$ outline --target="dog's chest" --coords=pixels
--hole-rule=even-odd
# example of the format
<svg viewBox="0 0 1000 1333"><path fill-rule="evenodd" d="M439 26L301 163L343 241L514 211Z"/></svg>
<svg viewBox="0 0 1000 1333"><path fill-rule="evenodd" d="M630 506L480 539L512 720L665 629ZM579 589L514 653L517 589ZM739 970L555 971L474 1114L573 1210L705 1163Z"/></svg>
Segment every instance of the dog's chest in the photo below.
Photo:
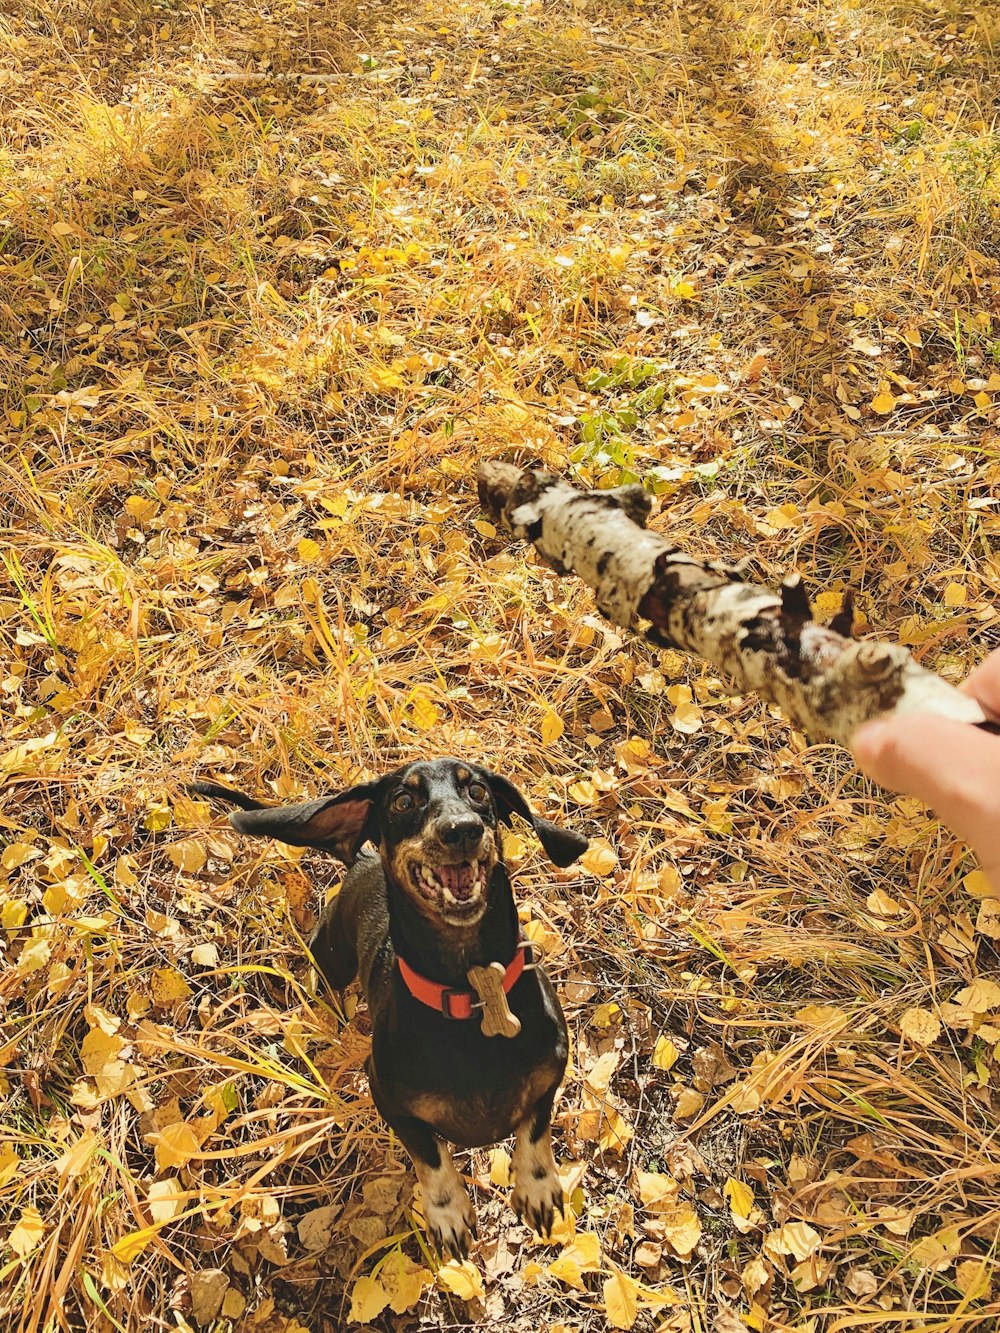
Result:
<svg viewBox="0 0 1000 1333"><path fill-rule="evenodd" d="M455 1081L435 1080L438 1086L412 1091L407 1099L409 1112L429 1124L443 1138L464 1147L482 1146L498 1142L513 1133L519 1123L529 1116L537 1103L561 1078L564 1061L553 1058L527 1068L510 1070L504 1078L495 1067L483 1066L478 1072L480 1078L470 1077Z"/></svg>
<svg viewBox="0 0 1000 1333"><path fill-rule="evenodd" d="M442 1137L464 1146L483 1146L509 1136L534 1105L562 1079L568 1052L564 1023L555 996L534 977L525 979L525 994L512 993L513 1007L523 1026L516 1038L483 1036L477 1020L448 1021L430 1012L422 1013L407 1004L386 1033L374 1035L373 1055L379 1082L403 1111L428 1123Z"/></svg>

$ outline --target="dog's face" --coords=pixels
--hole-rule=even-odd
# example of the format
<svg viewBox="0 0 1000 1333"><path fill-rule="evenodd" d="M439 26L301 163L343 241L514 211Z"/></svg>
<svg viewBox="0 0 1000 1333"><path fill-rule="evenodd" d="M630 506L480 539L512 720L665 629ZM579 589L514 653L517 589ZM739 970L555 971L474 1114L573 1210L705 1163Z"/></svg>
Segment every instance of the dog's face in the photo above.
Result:
<svg viewBox="0 0 1000 1333"><path fill-rule="evenodd" d="M498 824L509 824L515 813L531 824L549 856L557 865L568 866L587 849L587 839L534 815L521 793L506 779L480 767L456 759L445 758L412 763L384 777L332 796L291 806L242 810L230 814L230 822L238 831L327 850L350 864L366 840L377 845L388 875L422 913L446 925L462 928L477 924L487 909L495 867L500 859Z"/></svg>
<svg viewBox="0 0 1000 1333"><path fill-rule="evenodd" d="M456 760L445 759L412 764L387 778L381 804L379 851L390 876L423 913L458 927L477 924L487 909L493 873L499 858L498 815L488 773Z"/></svg>

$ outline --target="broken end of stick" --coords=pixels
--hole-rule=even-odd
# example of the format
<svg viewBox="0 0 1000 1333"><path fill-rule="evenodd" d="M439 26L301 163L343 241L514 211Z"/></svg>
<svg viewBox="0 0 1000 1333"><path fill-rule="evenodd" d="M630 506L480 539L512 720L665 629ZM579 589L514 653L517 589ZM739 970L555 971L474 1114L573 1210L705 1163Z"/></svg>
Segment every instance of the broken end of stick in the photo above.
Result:
<svg viewBox="0 0 1000 1333"><path fill-rule="evenodd" d="M522 474L522 470L510 464L495 461L481 463L476 473L478 495L482 508L495 518L503 520L511 496Z"/></svg>
<svg viewBox="0 0 1000 1333"><path fill-rule="evenodd" d="M541 469L523 468L494 459L481 463L476 472L479 499L483 508L506 527L511 529L510 516L516 508L535 499L543 491L558 481L556 476Z"/></svg>
<svg viewBox="0 0 1000 1333"><path fill-rule="evenodd" d="M842 607L832 618L829 624L832 631L848 639L853 639L855 634L854 625L854 603L852 591L847 590L844 595Z"/></svg>
<svg viewBox="0 0 1000 1333"><path fill-rule="evenodd" d="M813 612L801 575L796 572L786 577L781 584L781 616L786 637L796 638L806 624L813 622ZM844 595L842 607L827 624L827 631L848 641L854 641L854 605L852 593L848 590Z"/></svg>
<svg viewBox="0 0 1000 1333"><path fill-rule="evenodd" d="M812 619L812 611L801 575L796 572L789 575L783 580L781 587L781 618L790 622L795 629L800 628L803 623Z"/></svg>

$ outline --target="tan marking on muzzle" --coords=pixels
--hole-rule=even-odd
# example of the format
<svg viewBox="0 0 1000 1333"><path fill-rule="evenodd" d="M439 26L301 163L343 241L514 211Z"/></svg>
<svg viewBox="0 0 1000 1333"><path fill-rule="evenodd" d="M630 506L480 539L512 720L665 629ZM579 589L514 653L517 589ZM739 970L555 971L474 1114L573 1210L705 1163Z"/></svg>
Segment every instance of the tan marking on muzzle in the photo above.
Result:
<svg viewBox="0 0 1000 1333"><path fill-rule="evenodd" d="M383 852L383 857L394 880L424 913L444 918L461 916L465 906L485 904L490 880L497 862L497 845L493 830L485 827L478 855L474 858L455 859L454 849L446 847L433 832L421 833L398 844L389 855ZM466 899L449 900L445 888L436 873L439 869L465 865L474 860L478 863L479 891ZM430 873L433 882L429 885L421 875L421 871ZM458 920L451 924L464 924Z"/></svg>

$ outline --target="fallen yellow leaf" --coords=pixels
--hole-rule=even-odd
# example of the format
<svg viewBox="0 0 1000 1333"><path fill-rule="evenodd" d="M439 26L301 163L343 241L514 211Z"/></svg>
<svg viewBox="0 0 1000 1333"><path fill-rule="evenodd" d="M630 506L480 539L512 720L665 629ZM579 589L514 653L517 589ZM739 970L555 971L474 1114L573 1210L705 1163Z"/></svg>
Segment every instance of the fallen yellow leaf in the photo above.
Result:
<svg viewBox="0 0 1000 1333"><path fill-rule="evenodd" d="M931 1011L917 1007L909 1007L901 1016L899 1021L901 1033L914 1044L926 1047L933 1043L941 1033L942 1027L940 1019Z"/></svg>
<svg viewBox="0 0 1000 1333"><path fill-rule="evenodd" d="M490 1179L493 1184L499 1187L504 1188L510 1185L510 1173L511 1159L509 1154L502 1146L490 1150Z"/></svg>
<svg viewBox="0 0 1000 1333"><path fill-rule="evenodd" d="M616 1268L612 1275L605 1280L603 1288L605 1308L609 1324L616 1329L630 1329L635 1323L638 1312L638 1296L639 1285L635 1280Z"/></svg>
<svg viewBox="0 0 1000 1333"><path fill-rule="evenodd" d="M159 509L159 502L151 497L132 495L125 500L123 507L126 513L137 522L142 523L147 521L155 515Z"/></svg>
<svg viewBox="0 0 1000 1333"><path fill-rule="evenodd" d="M754 1205L754 1198L752 1189L743 1182L733 1177L729 1177L725 1184L723 1192L729 1199L732 1212L734 1216L743 1219L749 1218Z"/></svg>
<svg viewBox="0 0 1000 1333"><path fill-rule="evenodd" d="M670 719L673 729L683 734L694 734L701 729L703 718L703 714L699 706L693 702L680 704Z"/></svg>
<svg viewBox="0 0 1000 1333"><path fill-rule="evenodd" d="M680 1120L687 1120L692 1119L699 1114L705 1103L705 1095L694 1088L684 1087L679 1092L675 1100L674 1118Z"/></svg>
<svg viewBox="0 0 1000 1333"><path fill-rule="evenodd" d="M564 722L552 709L547 709L543 715L540 730L541 740L545 746L550 746L560 739L564 732Z"/></svg>
<svg viewBox="0 0 1000 1333"><path fill-rule="evenodd" d="M46 967L51 957L51 947L47 940L41 937L37 937L30 940L22 949L17 962L17 972L19 976L29 975ZM17 904L18 908L24 907L26 916L27 904Z"/></svg>
<svg viewBox="0 0 1000 1333"><path fill-rule="evenodd" d="M798 1009L794 1016L797 1022L812 1027L832 1027L839 1028L845 1026L849 1023L849 1017L845 1011L836 1006L811 1004Z"/></svg>
<svg viewBox="0 0 1000 1333"><path fill-rule="evenodd" d="M866 905L873 914L888 917L900 915L906 910L901 904L880 888L876 888L867 898Z"/></svg>
<svg viewBox="0 0 1000 1333"><path fill-rule="evenodd" d="M428 732L436 728L441 718L441 712L437 705L426 694L417 694L412 699L410 705L410 715L414 725L419 731Z"/></svg>
<svg viewBox="0 0 1000 1333"><path fill-rule="evenodd" d="M9 1182L16 1174L20 1166L20 1158L15 1148L9 1144L3 1142L0 1146L0 1187Z"/></svg>
<svg viewBox="0 0 1000 1333"><path fill-rule="evenodd" d="M987 898L993 896L993 889L985 874L980 870L974 870L965 875L962 882L965 890L971 896L979 898Z"/></svg>
<svg viewBox="0 0 1000 1333"><path fill-rule="evenodd" d="M1000 901L992 897L982 899L975 927L977 932L991 939L996 940L1000 939Z"/></svg>
<svg viewBox="0 0 1000 1333"><path fill-rule="evenodd" d="M652 1066L666 1071L671 1069L679 1057L679 1051L670 1038L661 1035L656 1041L652 1057Z"/></svg>
<svg viewBox="0 0 1000 1333"><path fill-rule="evenodd" d="M462 1261L452 1260L438 1270L437 1278L440 1284L464 1301L485 1300L485 1292L480 1271L467 1259Z"/></svg>
<svg viewBox="0 0 1000 1333"><path fill-rule="evenodd" d="M579 865L589 873L601 878L606 878L615 870L619 863L617 854L606 839L594 839L588 849L579 860Z"/></svg>
<svg viewBox="0 0 1000 1333"><path fill-rule="evenodd" d="M765 516L764 521L767 526L779 530L801 527L803 516L795 503L787 503L770 510Z"/></svg>
<svg viewBox="0 0 1000 1333"><path fill-rule="evenodd" d="M130 1264L147 1246L156 1235L159 1229L159 1225L152 1225L126 1234L113 1244L110 1251L114 1258L124 1264Z"/></svg>
<svg viewBox="0 0 1000 1333"><path fill-rule="evenodd" d="M207 855L204 845L198 839L191 838L182 840L171 845L167 849L167 855L176 868L186 873L196 873L204 867L207 859Z"/></svg>
<svg viewBox="0 0 1000 1333"><path fill-rule="evenodd" d="M45 1232L45 1225L37 1208L30 1206L23 1209L17 1223L5 1241L17 1256L24 1257L36 1248Z"/></svg>
<svg viewBox="0 0 1000 1333"><path fill-rule="evenodd" d="M73 1143L65 1151L55 1164L61 1179L74 1178L82 1173L100 1145L100 1141L94 1130L88 1129Z"/></svg>
<svg viewBox="0 0 1000 1333"><path fill-rule="evenodd" d="M768 1234L764 1241L763 1247L765 1252L772 1257L778 1257L789 1255L801 1262L807 1259L817 1251L821 1242L821 1236L811 1225L801 1221L786 1224Z"/></svg>
<svg viewBox="0 0 1000 1333"><path fill-rule="evenodd" d="M585 1079L586 1086L595 1093L601 1093L606 1092L620 1061L620 1053L613 1049L602 1054L586 1074Z"/></svg>
<svg viewBox="0 0 1000 1333"><path fill-rule="evenodd" d="M683 1260L688 1259L697 1245L702 1235L702 1227L696 1211L690 1204L683 1203L671 1209L665 1210L661 1215L664 1239L669 1243L678 1257Z"/></svg>
<svg viewBox="0 0 1000 1333"><path fill-rule="evenodd" d="M583 1291L585 1287L582 1277L583 1272L598 1271L601 1265L601 1249L599 1239L595 1233L581 1232L574 1239L548 1267L549 1274L570 1286Z"/></svg>
<svg viewBox="0 0 1000 1333"><path fill-rule="evenodd" d="M155 1144L155 1156L157 1167L161 1170L171 1167L182 1167L200 1152L200 1144L191 1126L184 1122L178 1122L166 1126L158 1132Z"/></svg>
<svg viewBox="0 0 1000 1333"><path fill-rule="evenodd" d="M678 1182L672 1177L662 1173L637 1170L635 1174L636 1185L641 1203L649 1212L661 1212L674 1207L680 1188Z"/></svg>
<svg viewBox="0 0 1000 1333"><path fill-rule="evenodd" d="M356 1281L352 1291L350 1308L348 1318L350 1322L369 1323L381 1313L389 1303L390 1295L376 1278L364 1275Z"/></svg>
<svg viewBox="0 0 1000 1333"><path fill-rule="evenodd" d="M434 1283L434 1273L416 1263L403 1253L400 1248L395 1248L380 1267L378 1276L383 1287L389 1295L390 1308L397 1314L401 1314L415 1306L426 1289Z"/></svg>
<svg viewBox="0 0 1000 1333"><path fill-rule="evenodd" d="M968 986L962 989L954 996L954 1003L975 1013L982 1013L1000 1007L1000 986L994 981L979 977Z"/></svg>
<svg viewBox="0 0 1000 1333"><path fill-rule="evenodd" d="M991 1276L986 1259L968 1259L957 1264L955 1272L955 1283L962 1295L971 1300L988 1300L992 1293Z"/></svg>
<svg viewBox="0 0 1000 1333"><path fill-rule="evenodd" d="M172 1220L182 1212L188 1195L177 1177L172 1176L151 1183L147 1192L147 1204L151 1216L156 1224L162 1225Z"/></svg>
<svg viewBox="0 0 1000 1333"><path fill-rule="evenodd" d="M100 1074L111 1061L116 1061L127 1043L113 1031L109 1032L100 1026L94 1026L81 1041L81 1062L84 1070L90 1075Z"/></svg>
<svg viewBox="0 0 1000 1333"><path fill-rule="evenodd" d="M190 985L181 973L170 967L153 970L150 981L150 988L154 1006L161 1008L170 1007L179 1001L187 999L192 993Z"/></svg>

